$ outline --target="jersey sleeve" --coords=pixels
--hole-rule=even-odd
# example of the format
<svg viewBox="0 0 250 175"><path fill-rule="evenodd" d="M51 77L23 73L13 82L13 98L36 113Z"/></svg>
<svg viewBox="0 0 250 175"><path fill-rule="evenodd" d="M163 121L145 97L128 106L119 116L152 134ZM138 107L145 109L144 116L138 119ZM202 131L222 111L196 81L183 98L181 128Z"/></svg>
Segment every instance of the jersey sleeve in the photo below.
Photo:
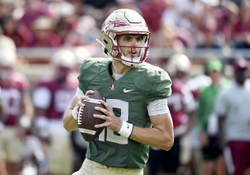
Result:
<svg viewBox="0 0 250 175"><path fill-rule="evenodd" d="M157 69L159 70L155 70L153 74L151 73L149 73L150 82L152 83L150 93L147 99L147 103L154 101L154 100L168 98L172 93L172 88L171 90L172 82L167 72L162 69ZM150 76L151 75L153 76Z"/></svg>
<svg viewBox="0 0 250 175"><path fill-rule="evenodd" d="M80 67L80 71L78 75L78 82L79 82L78 86L83 92L84 94L88 89L89 91L88 87L90 83L94 80L96 76L98 76L100 71L100 67L104 65L103 60L105 59L101 58L91 58L89 59L85 59L81 65Z"/></svg>

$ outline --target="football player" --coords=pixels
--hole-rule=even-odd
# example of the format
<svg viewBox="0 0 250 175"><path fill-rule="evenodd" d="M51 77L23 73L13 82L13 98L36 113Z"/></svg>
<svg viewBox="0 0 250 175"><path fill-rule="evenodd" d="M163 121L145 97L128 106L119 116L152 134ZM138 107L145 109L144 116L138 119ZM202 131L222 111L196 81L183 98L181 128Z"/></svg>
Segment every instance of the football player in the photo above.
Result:
<svg viewBox="0 0 250 175"><path fill-rule="evenodd" d="M86 157L80 170L74 173L74 175L115 175L119 174L136 175L142 175L148 159L149 145L162 149L167 150L171 149L174 140L173 125L167 102L168 97L171 95L171 80L166 71L145 62L148 56L150 33L144 19L136 11L129 9L118 9L113 12L107 17L102 26L101 33L101 43L105 52L110 58L99 58L87 59L82 63L78 79L79 83L78 88L69 108L65 111L64 118L64 126L67 131L72 131L77 129L77 111L80 106L84 107L80 100L89 100L88 95L95 90L99 91L106 100L101 100L101 102L106 108L96 108L96 110L104 113L104 115L94 115L93 117L107 120L103 123L94 127L104 127L103 131L99 136L89 143L87 150Z"/></svg>
<svg viewBox="0 0 250 175"><path fill-rule="evenodd" d="M0 86L2 90L1 98L6 110L5 115L1 115L1 119L5 127L1 132L0 138L1 148L0 148L5 155L6 165L7 170L9 175L16 175L18 172L18 167L20 159L20 153L22 144L22 140L24 137L31 124L33 116L33 106L31 101L30 96L29 82L25 75L14 70L14 66L13 66L16 62L16 53L12 49L2 48L0 50Z"/></svg>
<svg viewBox="0 0 250 175"><path fill-rule="evenodd" d="M52 64L54 67L55 72L52 76L46 77L41 77L36 86L34 92L33 97L33 101L35 108L36 115L35 122L36 130L38 135L42 140L45 146L49 146L46 152L48 157L49 169L49 174L63 175L67 175L71 173L72 169L72 165L71 161L73 152L70 139L70 135L64 129L62 125L62 118L64 111L68 106L70 101L74 94L77 88L77 77L73 72L75 68L75 57L71 50L65 49L58 49L52 56Z"/></svg>

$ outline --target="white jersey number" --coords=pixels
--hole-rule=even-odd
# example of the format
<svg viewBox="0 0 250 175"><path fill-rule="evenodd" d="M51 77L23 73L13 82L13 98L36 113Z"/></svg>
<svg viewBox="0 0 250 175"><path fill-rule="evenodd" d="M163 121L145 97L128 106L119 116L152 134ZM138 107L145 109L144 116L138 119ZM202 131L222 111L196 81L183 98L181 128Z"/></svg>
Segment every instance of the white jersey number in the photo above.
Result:
<svg viewBox="0 0 250 175"><path fill-rule="evenodd" d="M120 120L124 121L128 121L129 111L129 103L121 100L113 99L106 99L106 103L113 109L117 108L121 110L121 116L119 116ZM121 144L127 144L128 142L128 138L126 138L120 135L115 134L115 132L107 128L104 128L104 129L100 135L99 136L99 141L107 141L116 143ZM105 137L105 132L107 133L106 138Z"/></svg>

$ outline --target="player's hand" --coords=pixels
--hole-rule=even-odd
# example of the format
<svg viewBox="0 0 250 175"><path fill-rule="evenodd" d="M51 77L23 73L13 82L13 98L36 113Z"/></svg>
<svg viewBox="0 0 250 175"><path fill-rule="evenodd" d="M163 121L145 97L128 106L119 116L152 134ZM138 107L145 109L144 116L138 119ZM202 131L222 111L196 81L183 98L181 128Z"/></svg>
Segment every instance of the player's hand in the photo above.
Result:
<svg viewBox="0 0 250 175"><path fill-rule="evenodd" d="M82 107L84 111L85 103L84 105L83 101L87 101L91 98L88 97L89 94L93 94L95 92L93 90L89 90L87 91L86 91L85 95L82 96L78 101L75 107L76 110L75 111L77 117L79 112L80 107Z"/></svg>
<svg viewBox="0 0 250 175"><path fill-rule="evenodd" d="M100 101L105 107L106 108L96 107L95 106L95 110L102 112L104 115L95 114L93 115L95 118L99 118L105 120L105 122L103 124L95 125L96 128L105 127L107 127L112 130L118 132L120 129L122 125L122 121L117 118L113 112L113 111L105 101L101 100Z"/></svg>

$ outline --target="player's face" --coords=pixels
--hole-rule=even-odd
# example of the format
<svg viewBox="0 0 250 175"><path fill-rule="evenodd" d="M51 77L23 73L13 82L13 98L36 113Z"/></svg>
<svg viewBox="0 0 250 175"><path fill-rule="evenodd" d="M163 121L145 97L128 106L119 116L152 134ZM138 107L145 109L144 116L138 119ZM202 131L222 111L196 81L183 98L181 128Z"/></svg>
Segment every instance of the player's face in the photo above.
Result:
<svg viewBox="0 0 250 175"><path fill-rule="evenodd" d="M211 78L214 83L218 83L220 81L221 73L222 72L215 70L213 70L208 73L208 74Z"/></svg>
<svg viewBox="0 0 250 175"><path fill-rule="evenodd" d="M134 58L139 57L141 48L143 46L144 40L144 36L142 35L132 35L128 34L126 35L121 35L117 37L117 41L119 46L120 46L121 51L124 55L125 57Z"/></svg>
<svg viewBox="0 0 250 175"><path fill-rule="evenodd" d="M238 84L243 85L245 81L247 78L247 73L248 73L247 69L240 69L236 71L235 74L236 82L237 80Z"/></svg>
<svg viewBox="0 0 250 175"><path fill-rule="evenodd" d="M1 66L0 64L0 79L4 80L8 80L9 77L12 71L12 68L8 66Z"/></svg>
<svg viewBox="0 0 250 175"><path fill-rule="evenodd" d="M56 72L57 80L58 78L59 82L63 82L62 83L66 81L67 76L70 72L72 70L66 67L60 67L60 66L56 68Z"/></svg>

